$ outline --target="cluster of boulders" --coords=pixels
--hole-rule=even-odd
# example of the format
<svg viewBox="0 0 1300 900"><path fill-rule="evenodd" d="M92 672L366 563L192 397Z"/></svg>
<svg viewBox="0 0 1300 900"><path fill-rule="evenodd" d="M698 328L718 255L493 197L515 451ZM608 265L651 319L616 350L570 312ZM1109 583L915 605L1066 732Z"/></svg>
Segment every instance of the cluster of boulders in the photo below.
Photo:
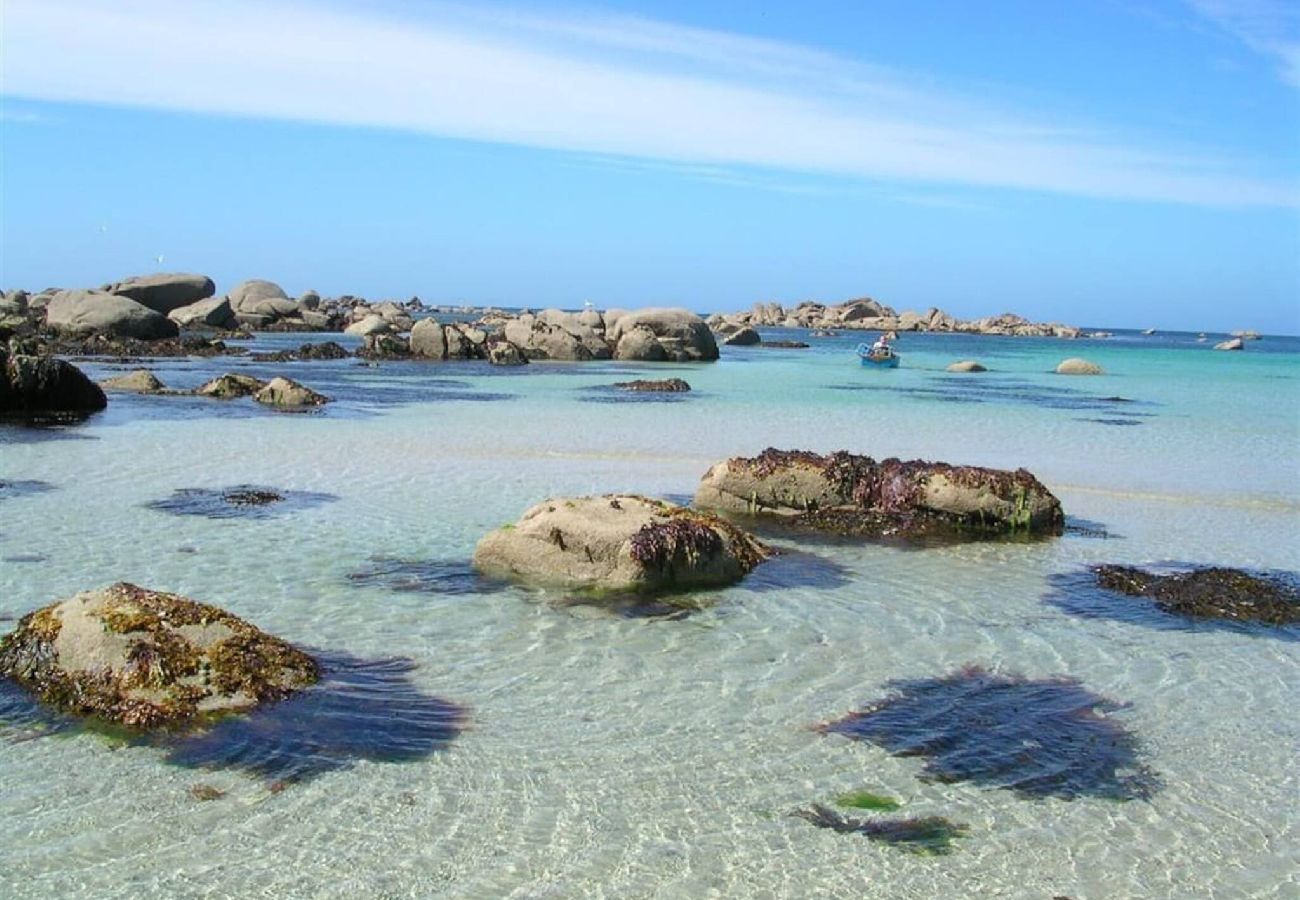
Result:
<svg viewBox="0 0 1300 900"><path fill-rule="evenodd" d="M329 398L289 378L278 376L267 381L245 374L227 373L212 379L192 391L168 388L154 373L146 369L138 369L119 376L110 377L101 383L102 388L112 391L146 394L162 394L196 396L225 400L248 397L266 406L289 409L299 409L319 406L329 402Z"/></svg>
<svg viewBox="0 0 1300 900"><path fill-rule="evenodd" d="M924 313L905 311L901 313L870 298L862 298L835 305L806 301L789 310L778 303L758 303L749 311L731 314L714 314L707 323L727 343L756 344L758 335L753 329L761 326L811 329L815 331L851 330L948 332L1025 336L1075 338L1083 334L1078 327L1056 323L1036 323L1010 313L967 321L959 320L937 308L931 308Z"/></svg>

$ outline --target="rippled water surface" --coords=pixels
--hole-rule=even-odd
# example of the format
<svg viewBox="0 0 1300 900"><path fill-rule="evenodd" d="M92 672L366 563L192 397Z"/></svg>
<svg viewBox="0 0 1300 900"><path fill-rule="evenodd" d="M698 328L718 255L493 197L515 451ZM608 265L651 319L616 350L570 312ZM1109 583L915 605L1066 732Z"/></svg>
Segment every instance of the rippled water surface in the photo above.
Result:
<svg viewBox="0 0 1300 900"><path fill-rule="evenodd" d="M141 743L45 715L11 687L0 688L0 895L7 897L352 896L411 897L1293 897L1300 893L1296 791L1300 634L1170 623L1148 610L1123 615L1078 596L1077 575L1092 563L1209 563L1283 572L1300 571L1300 341L1268 338L1239 353L1213 353L1187 335L1071 342L904 334L901 369L862 371L849 337L811 340L811 349L728 348L714 365L539 364L504 370L476 364L164 360L150 364L170 387L190 388L223 371L289 375L337 399L316 414L276 414L249 402L113 395L108 410L79 426L34 432L0 425L0 631L32 607L122 579L220 605L321 655L330 674L320 689L277 711L169 742ZM548 495L626 490L683 499L714 461L772 446L1030 468L1064 501L1071 527L1059 540L918 547L772 536L786 552L739 585L694 596L689 610L597 606L477 577L468 564L476 539ZM965 829L942 856L911 853L861 833L819 827L794 813L864 790L901 801L897 812L841 811L884 821L940 816ZM1085 791L1061 741L1099 735L1119 749L1102 755L1106 784L1142 783L1143 791ZM612 402L604 386L637 377L684 377L695 389L668 402ZM1049 685L1045 712L980 693L980 709L962 706L961 673L978 673L982 687ZM291 499L265 514L210 514L225 489L253 485ZM890 699L888 727L865 740L825 727ZM970 737L1011 709L1022 747ZM1088 356L1109 374L1077 379L1049 374L1065 356ZM1072 790L1024 791L1019 767ZM979 358L990 373L950 376L945 364ZM297 346L303 335L259 338L259 350ZM96 378L124 367L84 363Z"/></svg>

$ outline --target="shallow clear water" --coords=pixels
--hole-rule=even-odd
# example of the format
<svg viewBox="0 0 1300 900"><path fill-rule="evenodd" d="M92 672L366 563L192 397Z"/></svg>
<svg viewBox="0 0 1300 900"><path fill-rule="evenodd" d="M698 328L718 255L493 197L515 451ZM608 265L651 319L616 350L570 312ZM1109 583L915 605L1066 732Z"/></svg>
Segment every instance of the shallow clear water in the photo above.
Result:
<svg viewBox="0 0 1300 900"><path fill-rule="evenodd" d="M402 364L161 361L154 367L169 386L190 387L221 371L282 372L339 399L319 415L275 414L247 403L114 395L108 411L75 428L37 433L0 425L0 479L53 486L0 493L0 629L34 606L121 579L215 603L299 644L357 661L410 658L411 671L357 689L364 700L401 681L396 717L367 722L376 740L407 740L427 698L464 712L452 737L415 753L357 753L285 786L260 769L182 766L183 755L17 716L0 723L0 896L17 897L323 896L612 897L1294 896L1300 888L1295 770L1300 633L1182 627L1153 615L1079 616L1058 596L1062 578L1093 562L1188 562L1300 571L1300 341L1269 338L1240 353L1212 353L1190 335L1069 342L940 335L902 337L902 369L862 371L851 334L799 350L725 348L722 362L701 366ZM465 567L477 538L547 495L615 491L686 497L712 462L772 446L1029 468L1060 496L1071 519L1108 535L926 548L779 539L791 552L685 617L639 618L475 578ZM940 678L969 665L1032 678L1066 676L1123 707L1108 715L1136 737L1141 760L1161 781L1150 800L1032 798L971 783L921 782L924 761L812 729L888 695L892 680ZM904 801L891 817L941 815L971 827L949 856L924 856L811 825L791 812L862 789ZM149 507L183 489L239 485L333 495L271 515L212 519ZM695 390L674 402L609 402L598 386L648 373L686 378ZM1075 379L1049 374L1059 360L1078 354L1102 364L1108 375ZM993 372L949 377L944 364L976 357ZM297 345L305 335L259 338L258 350ZM201 803L188 790L199 782L228 793ZM96 378L120 367L88 363Z"/></svg>

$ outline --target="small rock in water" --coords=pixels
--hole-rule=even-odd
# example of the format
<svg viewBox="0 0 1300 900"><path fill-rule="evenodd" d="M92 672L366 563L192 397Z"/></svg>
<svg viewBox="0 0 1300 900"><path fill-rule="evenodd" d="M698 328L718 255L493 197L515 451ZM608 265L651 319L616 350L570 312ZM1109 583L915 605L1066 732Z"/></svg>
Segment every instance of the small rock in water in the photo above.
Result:
<svg viewBox="0 0 1300 900"><path fill-rule="evenodd" d="M970 831L967 825L954 823L943 817L934 816L893 820L885 819L854 819L846 817L823 805L815 804L809 809L796 811L793 815L807 820L818 827L830 829L840 833L853 833L865 835L869 839L896 846L913 853L924 855L943 855L951 852L953 840L963 837Z"/></svg>
<svg viewBox="0 0 1300 900"><path fill-rule="evenodd" d="M977 361L971 360L966 360L955 362L946 367L946 371L956 373L973 373L986 372L987 368Z"/></svg>
<svg viewBox="0 0 1300 900"><path fill-rule="evenodd" d="M100 383L105 389L146 394L156 393L165 390L165 386L154 373L146 369L138 369L129 373L109 378Z"/></svg>
<svg viewBox="0 0 1300 900"><path fill-rule="evenodd" d="M298 408L321 405L330 402L328 398L288 378L275 377L252 395L254 400L265 405L283 408Z"/></svg>
<svg viewBox="0 0 1300 900"><path fill-rule="evenodd" d="M222 491L222 501L235 506L262 506L283 501L284 496L272 490L253 488L233 488Z"/></svg>
<svg viewBox="0 0 1300 900"><path fill-rule="evenodd" d="M204 783L196 783L189 787L188 792L195 800L202 801L210 801L218 799L225 796L226 792Z"/></svg>
<svg viewBox="0 0 1300 900"><path fill-rule="evenodd" d="M761 342L760 346L767 348L784 349L806 349L810 347L809 343L793 340L774 340Z"/></svg>
<svg viewBox="0 0 1300 900"><path fill-rule="evenodd" d="M1098 586L1130 596L1150 598L1162 611L1188 616L1263 623L1270 625L1289 625L1300 621L1300 591L1293 585L1228 568L1205 568L1186 572L1162 575L1127 566L1103 565L1094 570Z"/></svg>
<svg viewBox="0 0 1300 900"><path fill-rule="evenodd" d="M620 382L612 385L616 388L628 391L639 392L666 392L670 393L687 392L691 390L690 386L685 380L677 378L662 380L636 380L628 382Z"/></svg>
<svg viewBox="0 0 1300 900"><path fill-rule="evenodd" d="M1062 361L1056 368L1054 373L1066 375L1099 375L1104 374L1104 370L1098 365L1090 361L1080 358L1072 358Z"/></svg>

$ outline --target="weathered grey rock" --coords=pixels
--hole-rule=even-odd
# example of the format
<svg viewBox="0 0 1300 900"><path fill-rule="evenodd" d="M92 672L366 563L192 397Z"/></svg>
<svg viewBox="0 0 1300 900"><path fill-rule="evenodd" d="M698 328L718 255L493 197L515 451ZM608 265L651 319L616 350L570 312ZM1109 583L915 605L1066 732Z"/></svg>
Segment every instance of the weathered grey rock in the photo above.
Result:
<svg viewBox="0 0 1300 900"><path fill-rule="evenodd" d="M178 326L164 315L126 297L99 291L74 290L57 293L45 308L47 326L76 336L99 333L145 340L152 340L178 336Z"/></svg>
<svg viewBox="0 0 1300 900"><path fill-rule="evenodd" d="M211 278L200 274L178 273L157 273L149 275L130 277L114 284L106 285L103 290L117 295L127 297L159 313L166 315L177 309L188 306L210 297L215 293L215 286Z"/></svg>
<svg viewBox="0 0 1300 900"><path fill-rule="evenodd" d="M345 334L361 336L383 333L390 333L394 331L392 324L383 317L377 314L371 314L362 319L347 326L344 330Z"/></svg>
<svg viewBox="0 0 1300 900"><path fill-rule="evenodd" d="M11 353L7 347L0 345L0 416L34 419L76 417L104 409L108 402L103 390L72 364L52 357Z"/></svg>
<svg viewBox="0 0 1300 900"><path fill-rule="evenodd" d="M22 315L28 311L28 293L20 289L12 291L0 297L0 315Z"/></svg>
<svg viewBox="0 0 1300 900"><path fill-rule="evenodd" d="M762 342L762 338L755 329L748 327L743 327L723 339L725 345L740 346L749 346L756 345Z"/></svg>
<svg viewBox="0 0 1300 900"><path fill-rule="evenodd" d="M300 309L305 310L314 310L318 309L322 301L321 295L316 290L307 290L299 297L297 302Z"/></svg>
<svg viewBox="0 0 1300 900"><path fill-rule="evenodd" d="M1055 369L1056 374L1071 375L1097 375L1104 374L1103 369L1098 365L1082 358L1070 358L1061 362Z"/></svg>
<svg viewBox="0 0 1300 900"><path fill-rule="evenodd" d="M1243 350L1244 346L1243 339L1239 338L1232 338L1230 340L1218 343L1214 346L1213 350L1226 351L1238 351Z"/></svg>
<svg viewBox="0 0 1300 900"><path fill-rule="evenodd" d="M972 360L963 360L965 361L954 362L946 367L946 371L956 373L972 373L987 372L987 368L980 363Z"/></svg>
<svg viewBox="0 0 1300 900"><path fill-rule="evenodd" d="M233 328L238 324L228 298L224 297L211 297L192 304L174 309L168 313L168 317L182 327L207 326L217 328Z"/></svg>
<svg viewBox="0 0 1300 900"><path fill-rule="evenodd" d="M918 461L882 460L840 452L825 456L807 452L769 449L755 458L732 458L710 468L695 493L696 506L736 513L780 516L798 525L834 532L869 536L947 534L958 536L1006 532L1060 532L1064 520L1059 501L1032 474L1022 469L1010 471Z"/></svg>
<svg viewBox="0 0 1300 900"><path fill-rule="evenodd" d="M444 328L436 319L426 318L415 323L411 331L409 341L411 350L414 355L425 358L438 360L447 359L447 345Z"/></svg>
<svg viewBox="0 0 1300 900"><path fill-rule="evenodd" d="M195 390L196 395L221 399L230 399L251 396L266 386L266 382L248 375L227 373L207 382Z"/></svg>
<svg viewBox="0 0 1300 900"><path fill-rule="evenodd" d="M384 332L365 335L363 346L358 352L358 356L368 359L402 359L411 357L411 350L408 340L401 335Z"/></svg>
<svg viewBox="0 0 1300 900"><path fill-rule="evenodd" d="M622 315L612 326L607 325L606 337L616 347L614 355L617 359L653 360L659 355L643 340L625 343L624 338L636 332L648 333L662 348L664 357L677 361L712 361L718 358L718 349L714 336L704 321L697 315L685 309L646 308Z"/></svg>
<svg viewBox="0 0 1300 900"><path fill-rule="evenodd" d="M529 359L579 361L610 357L610 352L607 344L591 329L578 323L576 317L549 309L539 316L524 315L507 323L504 330L505 338L519 347ZM579 334L569 330L566 324L579 330Z"/></svg>
<svg viewBox="0 0 1300 900"><path fill-rule="evenodd" d="M503 339L489 341L485 345L488 362L494 365L510 366L527 364L528 360L521 349L517 346Z"/></svg>
<svg viewBox="0 0 1300 900"><path fill-rule="evenodd" d="M650 330L642 328L635 328L622 333L615 347L614 359L654 362L661 362L670 360L667 351Z"/></svg>
<svg viewBox="0 0 1300 900"><path fill-rule="evenodd" d="M153 372L147 369L137 369L128 373L108 378L100 383L104 389L146 394L158 393L166 389L164 385Z"/></svg>
<svg viewBox="0 0 1300 900"><path fill-rule="evenodd" d="M478 354L475 346L457 325L449 325L444 328L444 334L447 350L447 359L466 359L475 358Z"/></svg>
<svg viewBox="0 0 1300 900"><path fill-rule="evenodd" d="M229 292L228 296L232 309L240 319L248 324L257 324L257 320L250 317L268 317L271 321L298 312L298 304L289 298L283 289L277 284L268 281L255 279L242 282Z"/></svg>
<svg viewBox="0 0 1300 900"><path fill-rule="evenodd" d="M745 532L714 516L629 494L550 499L527 510L517 524L492 531L479 542L474 555L474 565L481 570L543 584L575 588L649 591L731 583L739 579L767 556L767 548Z"/></svg>
<svg viewBox="0 0 1300 900"><path fill-rule="evenodd" d="M328 398L288 378L276 377L252 395L254 400L265 405L287 408L299 408L317 406L330 402Z"/></svg>
<svg viewBox="0 0 1300 900"><path fill-rule="evenodd" d="M130 727L147 728L190 721L201 715L247 710L261 703L277 701L318 680L318 665L306 654L225 611L181 597L120 583L105 589L81 593L23 616L14 631L0 640L0 675L12 678L44 702L64 712L93 716Z"/></svg>

